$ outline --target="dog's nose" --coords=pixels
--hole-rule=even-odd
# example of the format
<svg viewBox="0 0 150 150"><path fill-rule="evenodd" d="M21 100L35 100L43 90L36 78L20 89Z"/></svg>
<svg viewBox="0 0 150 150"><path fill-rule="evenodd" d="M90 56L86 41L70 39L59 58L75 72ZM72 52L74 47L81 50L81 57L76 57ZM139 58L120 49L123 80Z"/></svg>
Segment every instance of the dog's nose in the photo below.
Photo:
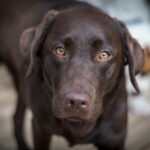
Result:
<svg viewBox="0 0 150 150"><path fill-rule="evenodd" d="M88 109L89 105L89 96L85 94L71 93L69 93L66 97L66 104L67 108L71 108L76 109L84 110Z"/></svg>

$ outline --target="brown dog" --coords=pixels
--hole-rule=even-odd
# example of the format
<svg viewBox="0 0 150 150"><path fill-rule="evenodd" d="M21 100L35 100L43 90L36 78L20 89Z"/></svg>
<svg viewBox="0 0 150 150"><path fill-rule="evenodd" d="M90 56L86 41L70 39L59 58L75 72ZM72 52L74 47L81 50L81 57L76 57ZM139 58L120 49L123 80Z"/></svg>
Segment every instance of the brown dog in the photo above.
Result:
<svg viewBox="0 0 150 150"><path fill-rule="evenodd" d="M80 143L92 143L96 145L99 150L124 150L126 134L127 118L127 96L125 82L124 67L126 63L129 67L129 71L132 84L138 92L139 90L134 76L141 71L144 61L144 55L142 49L135 39L132 38L125 25L121 22L110 17L101 11L85 3L77 2L73 0L54 0L56 1L43 0L31 1L27 0L23 2L17 1L6 3L8 2L2 0L0 18L1 16L0 33L0 42L1 46L0 55L0 60L6 63L13 74L18 92L18 100L17 109L14 117L15 131L15 135L17 139L19 149L22 150L28 149L22 134L23 120L26 107L30 108L33 114L33 121L32 121L34 141L34 150L48 150L49 146L49 141L52 134L56 134L64 136L68 141L72 145Z"/></svg>

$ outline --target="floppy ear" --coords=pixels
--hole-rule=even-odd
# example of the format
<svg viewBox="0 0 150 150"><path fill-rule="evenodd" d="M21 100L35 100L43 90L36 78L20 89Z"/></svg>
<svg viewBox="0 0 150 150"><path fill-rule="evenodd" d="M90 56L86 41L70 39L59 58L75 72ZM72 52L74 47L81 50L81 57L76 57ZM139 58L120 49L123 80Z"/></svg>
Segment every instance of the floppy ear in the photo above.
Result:
<svg viewBox="0 0 150 150"><path fill-rule="evenodd" d="M52 11L47 12L42 21L37 27L30 28L25 30L22 34L20 40L20 48L22 56L29 60L29 65L27 70L26 77L30 77L31 76L33 72L37 54L39 49L40 49L41 45L45 38L46 37L49 26L53 19L58 13L58 12L54 10L50 10Z"/></svg>
<svg viewBox="0 0 150 150"><path fill-rule="evenodd" d="M139 89L135 76L136 75L141 71L142 71L142 69L144 65L145 59L144 51L138 42L133 38L132 37L129 32L125 24L120 21L117 22L121 25L121 28L123 32L123 37L124 49L126 64L130 65L129 66L129 71L131 82L137 92L139 92Z"/></svg>

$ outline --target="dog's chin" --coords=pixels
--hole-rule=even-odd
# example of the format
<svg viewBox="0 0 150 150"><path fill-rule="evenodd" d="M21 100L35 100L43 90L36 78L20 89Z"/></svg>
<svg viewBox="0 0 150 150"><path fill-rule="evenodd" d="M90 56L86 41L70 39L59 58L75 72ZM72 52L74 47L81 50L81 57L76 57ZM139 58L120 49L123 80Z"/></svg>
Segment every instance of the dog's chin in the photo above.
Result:
<svg viewBox="0 0 150 150"><path fill-rule="evenodd" d="M62 116L62 113L61 116L55 115L55 117L61 120L65 127L67 127L67 131L68 129L70 133L77 137L84 137L88 135L94 128L96 123L97 118L93 117L95 118L86 116L69 115L71 116L68 115Z"/></svg>
<svg viewBox="0 0 150 150"><path fill-rule="evenodd" d="M74 117L69 117L63 118L63 124L67 127L67 131L68 129L70 133L77 137L84 137L88 135L94 128L96 124L97 123L86 118L84 118L73 116Z"/></svg>

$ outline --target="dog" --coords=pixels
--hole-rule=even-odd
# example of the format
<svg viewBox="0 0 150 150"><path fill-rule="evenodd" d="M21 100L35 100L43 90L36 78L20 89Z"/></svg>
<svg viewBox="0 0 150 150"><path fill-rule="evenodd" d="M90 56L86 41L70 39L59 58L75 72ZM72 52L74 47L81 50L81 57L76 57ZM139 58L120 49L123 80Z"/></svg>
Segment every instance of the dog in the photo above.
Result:
<svg viewBox="0 0 150 150"><path fill-rule="evenodd" d="M0 16L1 20L0 27L0 42L1 46L0 53L0 61L7 65L13 76L18 94L18 99L16 108L16 112L14 116L14 130L19 150L28 150L29 148L26 143L23 134L23 121L26 108L30 109L33 115L32 123L34 150L49 150L50 137L54 134L60 135L66 138L71 146L78 144L92 143L100 150L125 150L125 140L127 132L127 93L125 85L124 65L128 65L130 77L134 88L139 92L139 89L135 77L142 69L144 62L144 54L143 50L136 40L131 36L123 22L109 16L100 10L86 3L72 0L29 0L23 1L13 0L15 1L1 0Z"/></svg>

